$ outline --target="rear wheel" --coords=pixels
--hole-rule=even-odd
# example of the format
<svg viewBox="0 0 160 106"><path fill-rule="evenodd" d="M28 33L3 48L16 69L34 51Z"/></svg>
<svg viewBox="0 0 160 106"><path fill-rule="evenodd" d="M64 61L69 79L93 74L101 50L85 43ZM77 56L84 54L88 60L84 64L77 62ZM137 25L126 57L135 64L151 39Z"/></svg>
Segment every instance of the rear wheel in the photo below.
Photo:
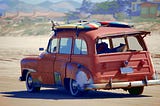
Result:
<svg viewBox="0 0 160 106"><path fill-rule="evenodd" d="M80 90L79 90L77 81L76 81L72 79L70 79L69 84L69 90L71 94L71 95L75 96L79 96L80 94Z"/></svg>
<svg viewBox="0 0 160 106"><path fill-rule="evenodd" d="M40 91L40 87L35 87L34 83L33 82L32 75L31 77L30 73L27 73L26 78L26 87L28 92L39 92Z"/></svg>
<svg viewBox="0 0 160 106"><path fill-rule="evenodd" d="M139 95L143 93L144 87L133 87L129 89L128 88L128 92L132 95Z"/></svg>
<svg viewBox="0 0 160 106"><path fill-rule="evenodd" d="M68 88L70 93L71 93L72 96L79 96L84 94L85 93L86 95L87 90L84 89L84 85L87 84L88 84L88 78L86 73L82 71L78 71L76 74L76 76L75 80L73 79L69 79L68 83L69 81L69 84L66 84L70 86L65 88Z"/></svg>

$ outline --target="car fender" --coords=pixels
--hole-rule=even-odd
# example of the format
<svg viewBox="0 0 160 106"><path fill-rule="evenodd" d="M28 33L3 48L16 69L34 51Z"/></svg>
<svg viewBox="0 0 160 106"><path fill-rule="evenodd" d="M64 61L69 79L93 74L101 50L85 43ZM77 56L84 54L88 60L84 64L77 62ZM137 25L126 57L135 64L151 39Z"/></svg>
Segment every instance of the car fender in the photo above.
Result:
<svg viewBox="0 0 160 106"><path fill-rule="evenodd" d="M25 81L26 79L27 73L33 74L31 75L34 76L34 74L32 73L38 72L36 70L28 68L22 68L22 76L18 79L21 81Z"/></svg>
<svg viewBox="0 0 160 106"><path fill-rule="evenodd" d="M93 82L93 78L91 72L84 66L80 64L76 63L68 63L66 69L66 78L68 78L76 80L78 83L79 81L79 83L81 87L85 85L83 84L92 84Z"/></svg>

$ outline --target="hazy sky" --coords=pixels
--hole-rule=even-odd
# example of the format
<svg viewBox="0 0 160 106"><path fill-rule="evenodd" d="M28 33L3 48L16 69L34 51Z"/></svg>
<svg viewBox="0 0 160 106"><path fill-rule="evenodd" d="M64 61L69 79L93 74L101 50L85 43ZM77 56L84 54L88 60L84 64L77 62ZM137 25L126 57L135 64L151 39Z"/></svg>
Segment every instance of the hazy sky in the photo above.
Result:
<svg viewBox="0 0 160 106"><path fill-rule="evenodd" d="M36 4L44 1L48 1L46 0L19 0L22 1L29 3ZM97 2L108 1L106 0L92 0L90 1ZM49 1L56 2L61 1L63 0L47 0ZM84 0L75 0L73 1L81 2ZM0 0L0 1L1 1L2 0ZM66 0L66 1L67 1L68 0Z"/></svg>

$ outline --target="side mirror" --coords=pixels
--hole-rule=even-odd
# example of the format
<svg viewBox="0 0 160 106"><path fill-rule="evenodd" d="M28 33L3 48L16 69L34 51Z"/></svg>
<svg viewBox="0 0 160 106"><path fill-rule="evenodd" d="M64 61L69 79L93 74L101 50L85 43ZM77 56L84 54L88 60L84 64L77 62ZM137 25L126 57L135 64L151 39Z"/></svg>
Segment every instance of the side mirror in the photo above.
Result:
<svg viewBox="0 0 160 106"><path fill-rule="evenodd" d="M44 48L39 48L39 51L44 51Z"/></svg>

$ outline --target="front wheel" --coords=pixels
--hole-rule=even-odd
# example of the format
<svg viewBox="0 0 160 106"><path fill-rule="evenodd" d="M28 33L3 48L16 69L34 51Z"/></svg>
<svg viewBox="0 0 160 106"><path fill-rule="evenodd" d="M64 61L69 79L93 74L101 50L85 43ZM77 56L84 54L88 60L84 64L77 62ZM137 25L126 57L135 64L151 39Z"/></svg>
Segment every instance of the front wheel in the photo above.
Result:
<svg viewBox="0 0 160 106"><path fill-rule="evenodd" d="M32 75L31 77L30 73L27 73L26 78L26 87L28 92L39 92L40 91L40 87L35 87L34 83L33 82Z"/></svg>
<svg viewBox="0 0 160 106"><path fill-rule="evenodd" d="M128 88L128 92L132 95L141 95L143 93L144 87L133 87L129 89Z"/></svg>

